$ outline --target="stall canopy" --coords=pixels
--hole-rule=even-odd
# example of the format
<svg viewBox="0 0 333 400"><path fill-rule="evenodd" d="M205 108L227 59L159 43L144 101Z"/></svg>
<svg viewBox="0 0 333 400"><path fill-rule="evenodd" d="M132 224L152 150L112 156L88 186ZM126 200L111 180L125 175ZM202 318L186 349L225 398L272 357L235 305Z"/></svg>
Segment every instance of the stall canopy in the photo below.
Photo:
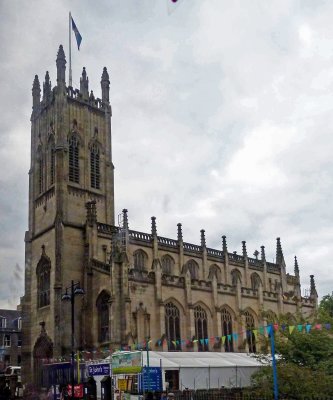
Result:
<svg viewBox="0 0 333 400"><path fill-rule="evenodd" d="M162 371L173 370L179 370L179 389L207 389L225 387L242 387L250 385L251 375L264 365L256 358L252 355L244 353L200 352L161 352L149 351L149 360L147 360L147 352L142 351L143 365L148 365L152 367L162 367Z"/></svg>

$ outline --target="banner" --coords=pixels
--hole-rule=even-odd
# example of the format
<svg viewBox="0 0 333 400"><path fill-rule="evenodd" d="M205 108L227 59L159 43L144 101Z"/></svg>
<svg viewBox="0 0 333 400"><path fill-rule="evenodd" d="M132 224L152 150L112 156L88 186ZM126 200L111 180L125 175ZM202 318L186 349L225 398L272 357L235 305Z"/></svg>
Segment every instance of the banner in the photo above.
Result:
<svg viewBox="0 0 333 400"><path fill-rule="evenodd" d="M115 374L140 373L142 369L141 360L141 351L135 351L133 352L117 352L112 354L112 373Z"/></svg>

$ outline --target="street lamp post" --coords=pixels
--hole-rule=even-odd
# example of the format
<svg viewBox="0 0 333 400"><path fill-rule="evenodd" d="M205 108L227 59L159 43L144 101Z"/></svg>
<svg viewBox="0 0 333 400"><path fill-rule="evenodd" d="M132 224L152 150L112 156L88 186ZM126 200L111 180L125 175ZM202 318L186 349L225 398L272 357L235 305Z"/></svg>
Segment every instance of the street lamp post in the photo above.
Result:
<svg viewBox="0 0 333 400"><path fill-rule="evenodd" d="M71 282L71 286L68 288L66 288L66 292L62 295L62 301L70 301L71 303L71 390L71 398L74 399L74 369L75 361L74 350L75 328L74 320L75 306L75 296L84 294L84 290L80 287L80 283L78 282L74 283L73 279ZM70 293L68 293L69 288L70 289Z"/></svg>

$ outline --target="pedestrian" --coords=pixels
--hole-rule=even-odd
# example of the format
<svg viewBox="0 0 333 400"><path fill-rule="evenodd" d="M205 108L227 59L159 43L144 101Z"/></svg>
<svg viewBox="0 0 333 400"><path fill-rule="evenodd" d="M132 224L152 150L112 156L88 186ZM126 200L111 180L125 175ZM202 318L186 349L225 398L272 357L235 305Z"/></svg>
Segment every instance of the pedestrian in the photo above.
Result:
<svg viewBox="0 0 333 400"><path fill-rule="evenodd" d="M47 394L47 395L46 399L49 400L53 400L54 398L53 390L52 386L51 386L48 391Z"/></svg>
<svg viewBox="0 0 333 400"><path fill-rule="evenodd" d="M69 399L67 387L65 386L64 386L61 392L61 400L67 400Z"/></svg>
<svg viewBox="0 0 333 400"><path fill-rule="evenodd" d="M11 391L9 386L7 382L6 385L4 389L3 390L3 397L5 400L9 400L11 397Z"/></svg>

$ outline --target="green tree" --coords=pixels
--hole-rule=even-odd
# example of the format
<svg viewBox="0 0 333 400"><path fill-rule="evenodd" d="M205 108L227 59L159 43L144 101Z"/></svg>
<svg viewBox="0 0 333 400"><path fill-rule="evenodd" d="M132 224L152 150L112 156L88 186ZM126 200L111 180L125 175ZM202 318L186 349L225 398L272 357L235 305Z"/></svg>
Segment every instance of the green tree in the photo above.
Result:
<svg viewBox="0 0 333 400"><path fill-rule="evenodd" d="M302 332L302 333L295 329L290 335L288 331L275 333L275 341L277 357L277 368L279 388L279 393L281 398L296 399L302 399L306 396L319 396L323 397L332 395L333 381L333 339L330 333L324 330L314 330L308 333ZM268 366L261 369L258 373L253 376L253 385L252 390L257 398L267 396L271 396L273 392L273 384L272 367Z"/></svg>
<svg viewBox="0 0 333 400"><path fill-rule="evenodd" d="M329 322L332 323L333 321L333 293L331 294L325 295L320 302L319 307L319 311L318 316L319 320L320 320L325 323Z"/></svg>

